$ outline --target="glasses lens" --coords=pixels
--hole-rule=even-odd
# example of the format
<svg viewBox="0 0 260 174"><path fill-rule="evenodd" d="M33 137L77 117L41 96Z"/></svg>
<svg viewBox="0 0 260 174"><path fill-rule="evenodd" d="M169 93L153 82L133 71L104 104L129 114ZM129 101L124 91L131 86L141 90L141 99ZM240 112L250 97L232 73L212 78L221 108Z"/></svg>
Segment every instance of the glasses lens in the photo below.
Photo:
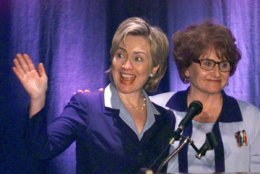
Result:
<svg viewBox="0 0 260 174"><path fill-rule="evenodd" d="M215 62L209 59L203 59L205 60L201 60L201 68L205 70L212 70L214 68Z"/></svg>
<svg viewBox="0 0 260 174"><path fill-rule="evenodd" d="M221 71L225 72L230 71L231 67L230 63L227 61L222 61L224 62L220 62L219 65L220 71Z"/></svg>

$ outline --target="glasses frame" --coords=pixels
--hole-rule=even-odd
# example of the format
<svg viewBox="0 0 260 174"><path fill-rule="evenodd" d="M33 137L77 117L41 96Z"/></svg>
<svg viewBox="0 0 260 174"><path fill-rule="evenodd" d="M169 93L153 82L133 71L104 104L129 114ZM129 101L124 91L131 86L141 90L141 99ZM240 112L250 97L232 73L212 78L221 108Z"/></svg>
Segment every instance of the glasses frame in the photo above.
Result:
<svg viewBox="0 0 260 174"><path fill-rule="evenodd" d="M231 71L233 67L233 63L229 61L225 60L224 61L220 61L218 62L211 59L205 58L207 59L200 59L202 60L196 59L192 61L201 65L200 66L203 70L210 71L214 69L216 65L218 65L218 69L222 72L230 72ZM201 64L204 60L210 61L214 63L213 67L210 69L204 69ZM225 62L226 62L230 64L230 69L227 71L225 71L221 70L220 66L219 65L224 62Z"/></svg>

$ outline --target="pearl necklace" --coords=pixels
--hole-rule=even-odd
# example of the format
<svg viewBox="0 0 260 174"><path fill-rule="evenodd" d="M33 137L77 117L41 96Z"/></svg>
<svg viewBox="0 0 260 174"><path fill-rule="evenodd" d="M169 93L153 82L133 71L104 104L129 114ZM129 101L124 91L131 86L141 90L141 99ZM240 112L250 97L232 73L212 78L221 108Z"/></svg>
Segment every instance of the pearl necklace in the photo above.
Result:
<svg viewBox="0 0 260 174"><path fill-rule="evenodd" d="M134 107L133 105L127 104L128 107L137 111L138 110L144 110L146 107L146 99L143 95L142 93L143 100L143 104L140 106Z"/></svg>

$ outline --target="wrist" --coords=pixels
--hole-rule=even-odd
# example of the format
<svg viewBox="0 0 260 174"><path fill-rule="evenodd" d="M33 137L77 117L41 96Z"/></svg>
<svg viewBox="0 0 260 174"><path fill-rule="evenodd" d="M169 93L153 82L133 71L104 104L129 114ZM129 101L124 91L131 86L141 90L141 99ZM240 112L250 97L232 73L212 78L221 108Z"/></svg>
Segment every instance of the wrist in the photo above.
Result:
<svg viewBox="0 0 260 174"><path fill-rule="evenodd" d="M45 105L46 96L42 96L37 98L32 98L31 97L30 102L29 117L31 118L41 110Z"/></svg>

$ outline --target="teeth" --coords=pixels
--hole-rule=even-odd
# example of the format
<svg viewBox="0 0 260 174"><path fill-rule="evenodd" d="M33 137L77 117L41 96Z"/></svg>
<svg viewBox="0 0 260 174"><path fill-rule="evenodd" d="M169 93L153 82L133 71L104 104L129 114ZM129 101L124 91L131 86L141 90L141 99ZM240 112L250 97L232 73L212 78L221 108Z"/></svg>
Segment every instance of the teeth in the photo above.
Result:
<svg viewBox="0 0 260 174"><path fill-rule="evenodd" d="M125 78L129 78L134 77L134 75L122 74L120 75Z"/></svg>

